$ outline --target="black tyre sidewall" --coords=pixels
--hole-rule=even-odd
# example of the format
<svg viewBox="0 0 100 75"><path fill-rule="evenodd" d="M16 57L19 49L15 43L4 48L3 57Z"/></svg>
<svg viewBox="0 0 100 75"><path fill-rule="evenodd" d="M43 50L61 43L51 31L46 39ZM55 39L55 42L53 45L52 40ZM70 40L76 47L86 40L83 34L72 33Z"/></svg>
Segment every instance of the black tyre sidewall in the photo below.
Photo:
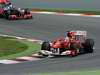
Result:
<svg viewBox="0 0 100 75"><path fill-rule="evenodd" d="M43 42L41 46L41 50L45 50L50 51L50 43L48 42Z"/></svg>
<svg viewBox="0 0 100 75"><path fill-rule="evenodd" d="M85 52L89 53L93 53L94 40L92 39L86 39L84 46L84 48Z"/></svg>

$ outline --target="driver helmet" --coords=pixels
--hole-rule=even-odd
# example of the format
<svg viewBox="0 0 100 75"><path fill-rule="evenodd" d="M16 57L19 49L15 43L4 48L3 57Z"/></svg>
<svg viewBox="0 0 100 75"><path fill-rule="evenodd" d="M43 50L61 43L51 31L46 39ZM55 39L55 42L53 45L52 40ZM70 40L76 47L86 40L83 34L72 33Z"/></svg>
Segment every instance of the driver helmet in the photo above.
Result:
<svg viewBox="0 0 100 75"><path fill-rule="evenodd" d="M68 37L74 37L75 35L75 33L70 31L68 31L67 34Z"/></svg>

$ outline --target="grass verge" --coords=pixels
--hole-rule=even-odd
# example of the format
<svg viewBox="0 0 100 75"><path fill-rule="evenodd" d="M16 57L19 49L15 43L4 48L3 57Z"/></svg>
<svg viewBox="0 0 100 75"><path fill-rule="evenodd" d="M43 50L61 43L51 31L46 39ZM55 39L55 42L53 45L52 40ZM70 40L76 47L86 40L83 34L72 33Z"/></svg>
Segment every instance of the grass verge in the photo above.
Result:
<svg viewBox="0 0 100 75"><path fill-rule="evenodd" d="M77 9L62 9L64 10L60 9L53 9L47 8L49 9L38 8L34 8L30 10L35 11L45 11L54 12L67 13L77 13L81 14L82 12L82 14L93 15L100 15L100 11L95 11L89 10L91 11L85 10L83 10L79 9L81 10Z"/></svg>
<svg viewBox="0 0 100 75"><path fill-rule="evenodd" d="M20 40L10 37L12 38L8 37L1 37L0 35L0 59L13 59L17 57L31 55L33 53L38 52L36 51L40 50L40 45L36 43L31 42L24 40Z"/></svg>
<svg viewBox="0 0 100 75"><path fill-rule="evenodd" d="M100 75L100 71L99 70L97 71L82 71L70 72L64 72L52 73L47 73L35 74L26 74L29 75Z"/></svg>

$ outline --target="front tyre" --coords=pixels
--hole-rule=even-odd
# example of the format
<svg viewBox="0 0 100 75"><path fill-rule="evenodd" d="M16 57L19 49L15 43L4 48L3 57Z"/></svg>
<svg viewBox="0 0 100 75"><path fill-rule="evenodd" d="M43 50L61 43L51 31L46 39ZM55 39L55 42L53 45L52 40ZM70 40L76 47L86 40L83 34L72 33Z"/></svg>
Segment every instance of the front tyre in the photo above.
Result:
<svg viewBox="0 0 100 75"><path fill-rule="evenodd" d="M42 43L41 50L45 50L50 51L50 43L47 41L46 41Z"/></svg>

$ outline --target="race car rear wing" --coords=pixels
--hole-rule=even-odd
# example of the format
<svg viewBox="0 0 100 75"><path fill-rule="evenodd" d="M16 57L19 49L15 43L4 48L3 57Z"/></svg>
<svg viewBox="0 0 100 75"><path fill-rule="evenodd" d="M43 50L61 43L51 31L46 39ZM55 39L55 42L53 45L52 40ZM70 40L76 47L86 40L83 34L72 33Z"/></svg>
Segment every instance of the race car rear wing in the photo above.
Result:
<svg viewBox="0 0 100 75"><path fill-rule="evenodd" d="M75 33L75 35L80 35L87 36L87 31L83 31L77 30L79 31L69 31Z"/></svg>

